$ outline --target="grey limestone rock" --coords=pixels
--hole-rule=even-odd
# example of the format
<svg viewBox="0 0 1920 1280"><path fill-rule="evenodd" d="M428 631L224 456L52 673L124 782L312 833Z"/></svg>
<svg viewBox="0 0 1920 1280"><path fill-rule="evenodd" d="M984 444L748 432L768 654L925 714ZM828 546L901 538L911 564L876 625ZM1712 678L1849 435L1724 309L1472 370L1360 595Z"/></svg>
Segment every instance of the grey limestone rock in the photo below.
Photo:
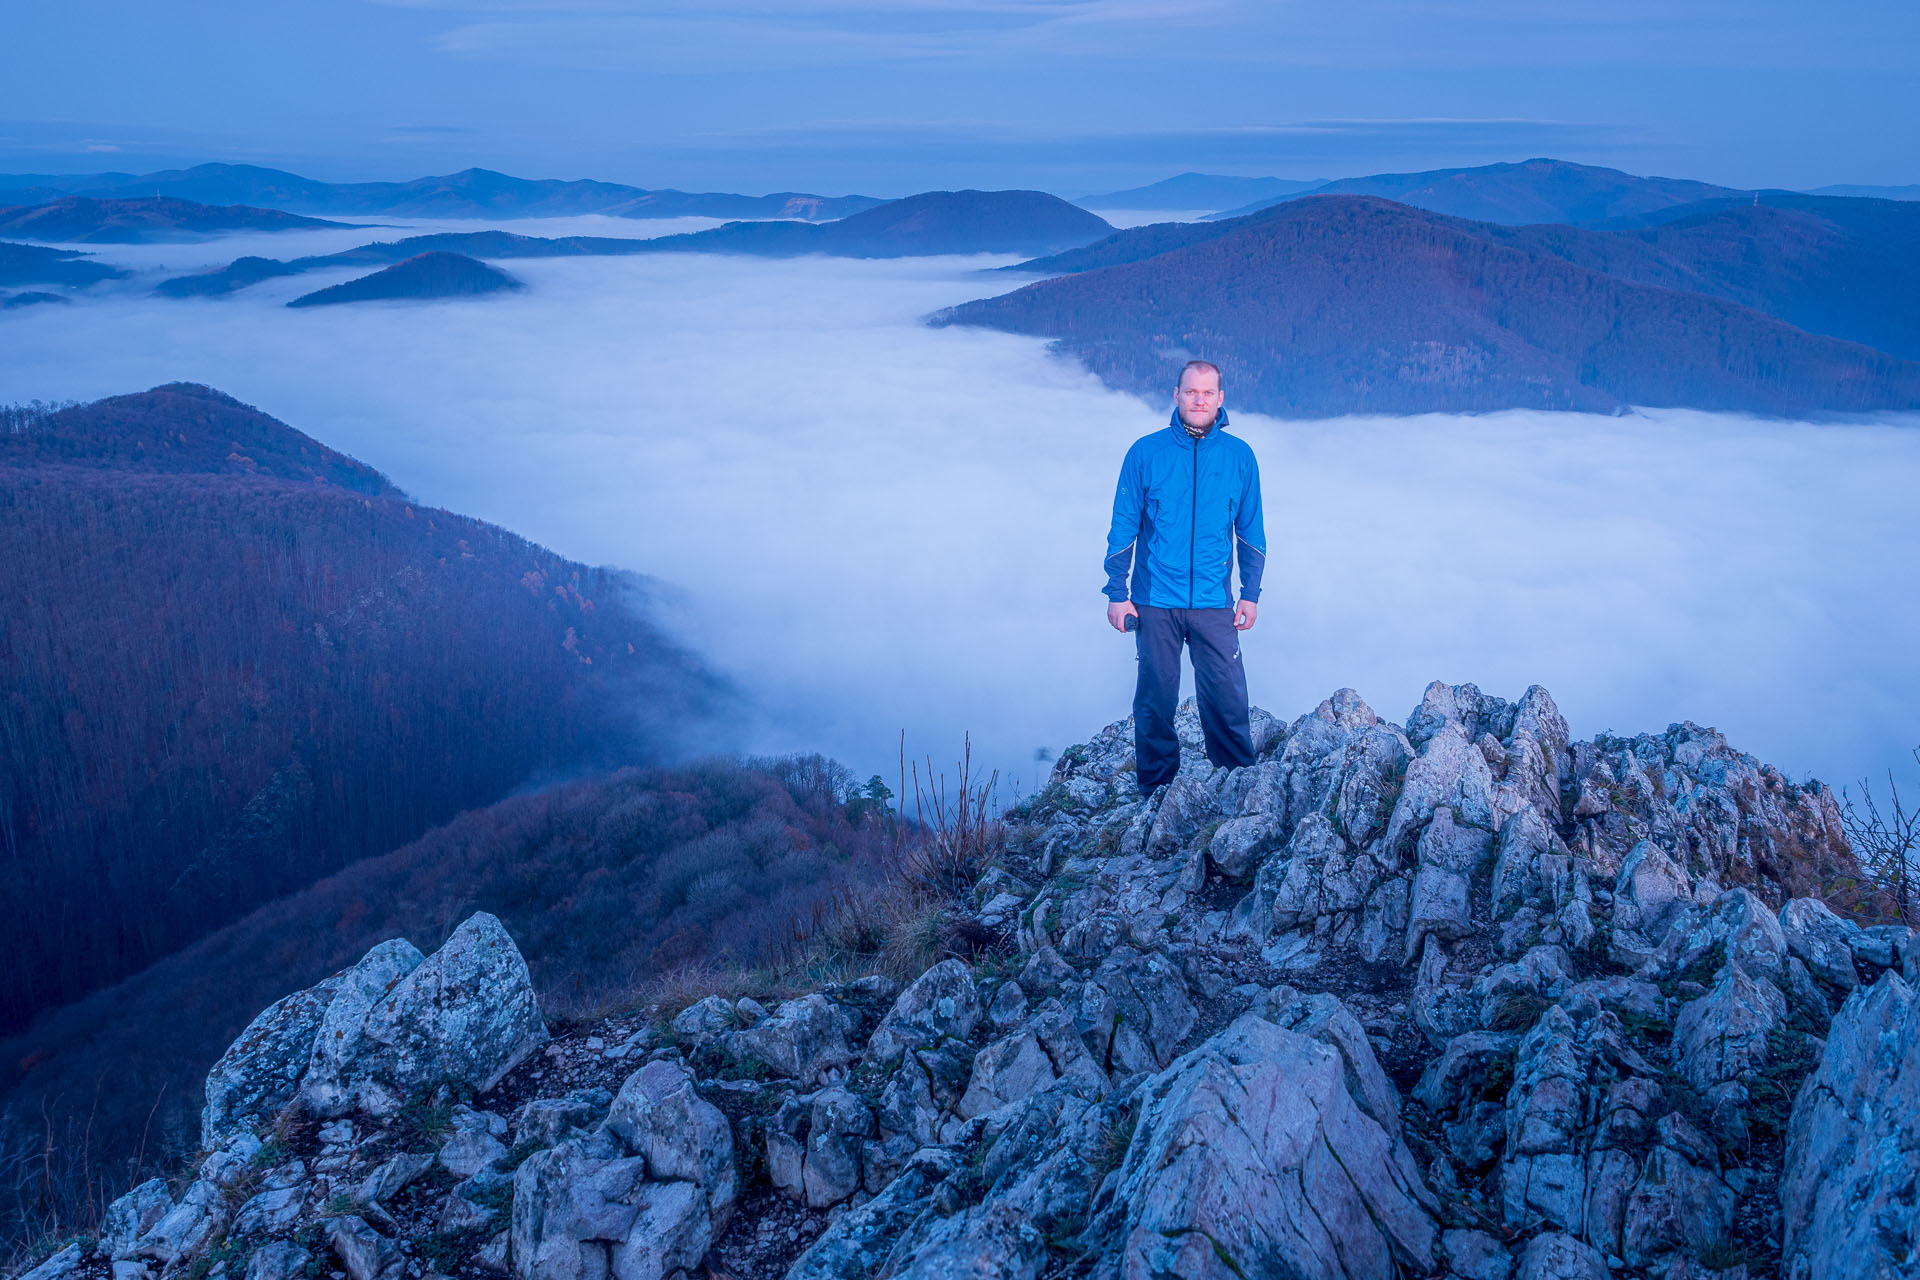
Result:
<svg viewBox="0 0 1920 1280"><path fill-rule="evenodd" d="M1617 871L1613 919L1613 946L1615 959L1635 966L1651 958L1676 919L1692 904L1693 889L1691 877L1662 850L1649 841L1641 840L1627 852Z"/></svg>
<svg viewBox="0 0 1920 1280"><path fill-rule="evenodd" d="M803 1140L803 1162L797 1189L806 1205L818 1208L834 1205L851 1197L862 1187L862 1143L875 1131L873 1114L858 1097L844 1087L831 1087L814 1094L807 1109L808 1121Z"/></svg>
<svg viewBox="0 0 1920 1280"><path fill-rule="evenodd" d="M1005 1203L989 1201L972 1210L950 1217L924 1215L911 1226L890 1254L883 1273L892 1280L1037 1280L1048 1258L1046 1239L1024 1215Z"/></svg>
<svg viewBox="0 0 1920 1280"><path fill-rule="evenodd" d="M320 1115L337 1116L352 1106L355 1096L352 1066L362 1050L362 1029L369 1011L425 959L409 941L398 937L376 945L357 964L330 981L336 983L309 1044L309 1054L297 1092Z"/></svg>
<svg viewBox="0 0 1920 1280"><path fill-rule="evenodd" d="M1858 927L1836 915L1819 899L1794 898L1781 907L1778 919L1787 949L1805 964L1812 977L1833 990L1845 994L1857 988L1858 980L1850 939L1858 932Z"/></svg>
<svg viewBox="0 0 1920 1280"><path fill-rule="evenodd" d="M739 1193L731 1127L722 1113L698 1094L693 1077L677 1064L657 1060L630 1074L612 1103L604 1127L621 1141L626 1151L645 1158L647 1176L655 1180L687 1180L701 1189L707 1200L718 1231L723 1228Z"/></svg>
<svg viewBox="0 0 1920 1280"><path fill-rule="evenodd" d="M719 996L709 995L691 1005L676 1016L672 1022L673 1032L684 1039L694 1040L722 1034L734 1029L739 1022L735 1007Z"/></svg>
<svg viewBox="0 0 1920 1280"><path fill-rule="evenodd" d="M133 1244L174 1207L164 1179L154 1178L136 1186L109 1204L105 1214L100 1246L111 1257L129 1257Z"/></svg>
<svg viewBox="0 0 1920 1280"><path fill-rule="evenodd" d="M1886 1280L1911 1276L1920 1264L1920 1037L1920 994L1899 975L1891 972L1849 997L1832 1022L1819 1064L1802 1085L1792 1110L1781 1190L1784 1224L1783 1274L1790 1280Z"/></svg>
<svg viewBox="0 0 1920 1280"><path fill-rule="evenodd" d="M548 1040L524 959L496 918L478 911L456 928L443 946L372 998L358 1020L351 1016L361 996L343 988L329 1008L300 1094L317 1114L335 1116L355 1107L375 1115L391 1114L410 1094L447 1082L484 1092Z"/></svg>
<svg viewBox="0 0 1920 1280"><path fill-rule="evenodd" d="M1454 1229L1443 1232L1443 1248L1451 1274L1462 1280L1508 1280L1513 1264L1508 1251L1495 1237L1483 1231L1463 1229Z"/></svg>
<svg viewBox="0 0 1920 1280"><path fill-rule="evenodd" d="M337 992L355 979L351 970L307 989L288 995L257 1015L210 1071L205 1084L206 1103L201 1117L201 1144L204 1149L220 1146L234 1134L274 1115L292 1099L314 1053L315 1037Z"/></svg>
<svg viewBox="0 0 1920 1280"><path fill-rule="evenodd" d="M275 1240L263 1245L251 1254L243 1280L300 1280L305 1274L311 1255L308 1250L291 1241Z"/></svg>
<svg viewBox="0 0 1920 1280"><path fill-rule="evenodd" d="M935 1187L956 1171L959 1164L946 1152L934 1149L920 1152L887 1187L871 1199L844 1212L793 1261L786 1273L786 1280L844 1280L848 1277L879 1276L894 1243L910 1224L927 1211L927 1202Z"/></svg>
<svg viewBox="0 0 1920 1280"><path fill-rule="evenodd" d="M1074 1019L1096 1059L1107 1069L1123 1074L1157 1070L1166 1065L1195 1024L1197 1015L1179 966L1163 953L1120 947L1109 954L1083 989L1074 1009Z"/></svg>
<svg viewBox="0 0 1920 1280"><path fill-rule="evenodd" d="M416 1179L427 1173L435 1165L436 1157L425 1153L406 1153L402 1152L390 1157L374 1168L359 1184L355 1197L361 1204L381 1204L397 1194Z"/></svg>
<svg viewBox="0 0 1920 1280"><path fill-rule="evenodd" d="M1386 1276L1402 1269L1423 1273L1433 1269L1437 1236L1430 1197L1408 1152L1350 1098L1339 1053L1319 1042L1249 1014L1141 1086L1137 1127L1116 1181L1100 1194L1116 1243L1101 1272L1139 1280L1164 1274L1210 1280L1272 1272L1284 1264L1305 1279Z"/></svg>
<svg viewBox="0 0 1920 1280"><path fill-rule="evenodd" d="M20 1276L18 1280L61 1280L79 1268L84 1260L84 1252L77 1243L69 1243Z"/></svg>
<svg viewBox="0 0 1920 1280"><path fill-rule="evenodd" d="M1785 1025L1788 1011L1785 997L1772 982L1755 978L1739 963L1724 965L1709 995L1684 1005L1676 1020L1672 1047L1681 1071L1694 1088L1703 1092L1721 1083L1740 1080L1764 1066L1769 1054L1769 1034Z"/></svg>
<svg viewBox="0 0 1920 1280"><path fill-rule="evenodd" d="M848 1040L858 1026L854 1016L824 995L816 993L783 1002L778 1009L750 1028L726 1035L726 1044L737 1055L759 1059L780 1075L808 1085L821 1078L823 1072L848 1064L856 1056Z"/></svg>
<svg viewBox="0 0 1920 1280"><path fill-rule="evenodd" d="M575 1092L563 1098L534 1099L525 1104L516 1115L513 1128L516 1144L527 1144L537 1147L549 1147L566 1138L590 1129L607 1115L613 1095L603 1088L592 1088Z"/></svg>
<svg viewBox="0 0 1920 1280"><path fill-rule="evenodd" d="M446 1138L438 1153L438 1163L457 1178L468 1178L481 1171L492 1167L495 1162L507 1154L507 1146L485 1129L455 1130Z"/></svg>
<svg viewBox="0 0 1920 1280"><path fill-rule="evenodd" d="M966 964L957 959L947 959L929 969L904 989L869 1040L869 1052L882 1063L895 1061L909 1048L935 1045L944 1038L968 1040L982 1017L982 1008L972 975Z"/></svg>
<svg viewBox="0 0 1920 1280"><path fill-rule="evenodd" d="M382 1235L360 1217L348 1215L326 1220L326 1234L329 1246L351 1280L377 1280L397 1274L405 1267L405 1257L394 1242Z"/></svg>
<svg viewBox="0 0 1920 1280"><path fill-rule="evenodd" d="M191 1184L178 1202L143 1234L130 1250L130 1256L150 1259L164 1265L194 1256L224 1228L228 1220L226 1199L220 1186L210 1179L202 1178Z"/></svg>
<svg viewBox="0 0 1920 1280"><path fill-rule="evenodd" d="M1594 1248L1569 1235L1548 1231L1533 1238L1522 1252L1514 1280L1608 1280L1609 1270L1605 1258Z"/></svg>

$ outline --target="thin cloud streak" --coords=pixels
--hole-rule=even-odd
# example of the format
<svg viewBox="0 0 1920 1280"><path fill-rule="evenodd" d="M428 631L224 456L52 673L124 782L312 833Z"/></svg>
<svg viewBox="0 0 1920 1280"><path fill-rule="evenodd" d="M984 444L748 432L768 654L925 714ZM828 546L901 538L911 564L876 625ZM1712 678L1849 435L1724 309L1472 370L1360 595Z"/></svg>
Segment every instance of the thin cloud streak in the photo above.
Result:
<svg viewBox="0 0 1920 1280"><path fill-rule="evenodd" d="M0 399L93 397L184 377L216 385L385 470L420 499L490 519L575 557L656 574L682 593L674 625L750 695L760 719L746 731L756 750L825 750L865 773L891 771L900 728L911 750L949 760L969 730L981 755L1030 790L1041 780L1032 750L1080 740L1126 712L1135 668L1128 643L1105 628L1098 568L1114 474L1127 443L1164 421L1166 408L1112 392L1029 338L920 326L926 312L1001 287L971 260L763 262L679 256L505 263L532 288L510 299L286 311L279 303L346 274L274 281L226 301L168 302L127 293L0 316ZM1263 465L1271 556L1260 624L1245 640L1255 701L1289 718L1346 684L1387 716L1404 717L1428 679L1469 680L1510 698L1539 681L1558 697L1578 732L1659 730L1681 717L1721 726L1737 745L1792 771L1839 783L1905 760L1920 723L1909 641L1920 629L1920 535L1910 511L1920 477L1920 420L1833 428L1665 410L1625 419L1539 414L1288 422L1235 415ZM108 256L151 264L260 251L260 237L241 246L154 246ZM279 240L276 255L334 246L338 233ZM608 231L600 220L553 220L540 230Z"/></svg>

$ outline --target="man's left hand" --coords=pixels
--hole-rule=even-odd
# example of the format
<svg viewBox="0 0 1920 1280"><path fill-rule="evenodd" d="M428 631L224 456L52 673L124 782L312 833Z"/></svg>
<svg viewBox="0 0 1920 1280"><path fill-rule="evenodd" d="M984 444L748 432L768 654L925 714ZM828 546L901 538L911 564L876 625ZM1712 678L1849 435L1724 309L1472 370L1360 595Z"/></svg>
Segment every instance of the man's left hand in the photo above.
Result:
<svg viewBox="0 0 1920 1280"><path fill-rule="evenodd" d="M1251 628L1255 623L1257 616L1257 606L1254 602L1242 599L1238 603L1234 612L1234 627L1238 630L1243 631Z"/></svg>

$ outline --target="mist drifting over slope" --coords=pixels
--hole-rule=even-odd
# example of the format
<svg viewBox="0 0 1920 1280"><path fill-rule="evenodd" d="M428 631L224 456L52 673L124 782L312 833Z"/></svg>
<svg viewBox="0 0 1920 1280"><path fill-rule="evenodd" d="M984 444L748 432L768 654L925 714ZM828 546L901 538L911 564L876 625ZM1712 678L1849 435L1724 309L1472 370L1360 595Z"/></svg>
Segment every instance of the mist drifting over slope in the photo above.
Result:
<svg viewBox="0 0 1920 1280"><path fill-rule="evenodd" d="M1047 769L1033 759L1127 713L1134 668L1130 643L1105 628L1099 566L1114 475L1128 442L1164 423L1168 409L1111 391L1031 338L921 327L927 312L1002 289L976 272L1006 259L754 261L701 257L519 261L525 294L468 302L285 310L286 300L356 273L315 273L204 302L145 297L155 279L250 252L286 258L376 238L330 231L102 254L147 273L64 307L0 314L0 400L94 397L181 379L210 383L381 469L419 499L487 518L571 557L635 568L679 587L674 621L702 655L741 685L760 716L745 736L761 751L819 750L892 778L901 728L910 752L949 762L971 729L977 753L1029 792ZM1471 680L1511 698L1535 680L1550 688L1578 731L1657 729L1681 716L1722 728L1742 750L1839 785L1903 760L1920 734L1920 682L1908 652L1920 626L1920 422L1821 426L1672 410L1620 418L1535 413L1289 422L1234 415L1262 464L1271 555L1260 623L1244 640L1254 701L1289 717L1346 684L1387 710L1413 704L1428 679ZM528 234L634 234L603 219L554 219ZM708 224L687 220L644 228L658 234Z"/></svg>

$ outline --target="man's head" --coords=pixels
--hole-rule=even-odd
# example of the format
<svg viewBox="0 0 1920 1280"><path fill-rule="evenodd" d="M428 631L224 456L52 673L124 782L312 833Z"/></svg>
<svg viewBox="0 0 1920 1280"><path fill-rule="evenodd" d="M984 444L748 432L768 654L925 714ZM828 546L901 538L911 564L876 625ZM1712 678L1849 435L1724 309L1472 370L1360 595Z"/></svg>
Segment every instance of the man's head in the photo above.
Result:
<svg viewBox="0 0 1920 1280"><path fill-rule="evenodd" d="M1184 366L1176 387L1176 408L1182 423L1192 431L1206 431L1214 425L1223 402L1220 369L1210 362L1195 359Z"/></svg>

